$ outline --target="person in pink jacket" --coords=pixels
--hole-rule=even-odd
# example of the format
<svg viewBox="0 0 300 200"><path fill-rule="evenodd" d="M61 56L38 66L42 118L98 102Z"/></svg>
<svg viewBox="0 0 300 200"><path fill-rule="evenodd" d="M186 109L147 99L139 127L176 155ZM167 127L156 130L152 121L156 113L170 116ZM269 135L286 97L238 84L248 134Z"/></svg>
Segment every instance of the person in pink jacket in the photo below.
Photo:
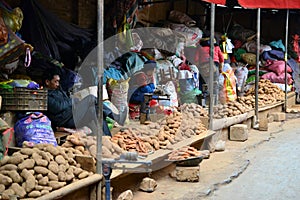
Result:
<svg viewBox="0 0 300 200"><path fill-rule="evenodd" d="M200 90L202 90L202 84L208 84L209 82L209 71L210 63L209 65L210 57L210 39L208 36L207 38L203 38L200 40L200 44L197 48L194 59L196 64L198 67L202 78L199 79L200 82L199 87L200 85ZM215 38L214 41L214 52L213 59L215 67L213 70L214 70L214 93L216 96L215 103L218 103L219 87L218 82L219 76L222 71L222 69L224 65L224 57L222 52L220 48L217 44Z"/></svg>

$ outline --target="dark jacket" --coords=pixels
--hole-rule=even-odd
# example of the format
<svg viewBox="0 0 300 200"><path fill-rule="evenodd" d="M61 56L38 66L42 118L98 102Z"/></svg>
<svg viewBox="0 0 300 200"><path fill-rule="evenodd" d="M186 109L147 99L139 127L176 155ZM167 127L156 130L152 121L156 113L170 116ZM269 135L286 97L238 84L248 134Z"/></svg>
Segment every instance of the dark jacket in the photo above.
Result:
<svg viewBox="0 0 300 200"><path fill-rule="evenodd" d="M72 122L73 120L72 107L72 99L69 97L67 95L63 90L59 89L55 90L48 90L48 104L47 115L51 121L53 127L57 127L62 126L70 128L74 128L72 127L67 127L71 120Z"/></svg>

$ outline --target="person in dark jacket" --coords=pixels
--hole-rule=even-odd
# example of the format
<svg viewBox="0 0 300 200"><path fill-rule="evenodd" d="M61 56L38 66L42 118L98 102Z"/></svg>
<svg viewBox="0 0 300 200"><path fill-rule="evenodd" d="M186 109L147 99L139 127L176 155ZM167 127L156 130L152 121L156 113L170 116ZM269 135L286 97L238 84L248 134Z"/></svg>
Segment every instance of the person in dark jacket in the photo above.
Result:
<svg viewBox="0 0 300 200"><path fill-rule="evenodd" d="M69 97L66 92L61 89L60 84L60 75L56 71L52 71L45 74L44 79L44 84L48 91L48 98L47 115L50 120L54 129L57 127L72 128L79 128L85 126L89 127L92 131L93 135L99 132L97 128L97 99L94 95L89 95L79 101L78 99L72 98ZM111 110L107 106L103 104L103 135L111 135L109 128L105 119L108 116L113 119L113 114Z"/></svg>

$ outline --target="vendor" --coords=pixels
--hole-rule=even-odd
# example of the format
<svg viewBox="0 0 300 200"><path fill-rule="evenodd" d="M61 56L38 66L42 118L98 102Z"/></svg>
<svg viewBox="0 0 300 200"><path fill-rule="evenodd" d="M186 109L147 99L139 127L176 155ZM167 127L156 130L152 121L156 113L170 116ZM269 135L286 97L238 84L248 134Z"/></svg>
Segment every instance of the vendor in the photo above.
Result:
<svg viewBox="0 0 300 200"><path fill-rule="evenodd" d="M197 48L195 56L195 63L196 61L198 68L199 66L199 71L201 75L202 79L198 79L200 80L199 86L202 91L202 84L206 83L207 84L209 83L209 79L210 55L210 37L205 37L207 38L203 38L200 40L200 44ZM213 67L214 75L214 86L213 93L216 95L215 104L218 104L219 88L220 90L219 86L218 81L220 73L222 73L222 69L224 65L224 56L219 46L216 42L216 39L214 39L214 50L213 55L214 69Z"/></svg>
<svg viewBox="0 0 300 200"><path fill-rule="evenodd" d="M139 113L147 113L146 103L144 100L144 94L147 93L153 93L155 90L155 78L156 66L156 62L151 60L147 60L144 64L142 69L134 74L130 79L129 86L128 96L129 102L129 109L130 119L134 119L139 116Z"/></svg>
<svg viewBox="0 0 300 200"><path fill-rule="evenodd" d="M79 100L74 98L70 98L66 93L66 92L61 89L60 84L60 77L59 73L53 70L44 74L44 86L48 89L48 93L47 116L51 120L52 126L55 130L57 127L72 128L79 128L85 126L89 127L94 135L99 132L97 126L98 121L97 118L97 100L95 96L89 95L79 101ZM113 119L112 113L110 109L103 104L103 135L111 135L106 120L105 120L107 116Z"/></svg>

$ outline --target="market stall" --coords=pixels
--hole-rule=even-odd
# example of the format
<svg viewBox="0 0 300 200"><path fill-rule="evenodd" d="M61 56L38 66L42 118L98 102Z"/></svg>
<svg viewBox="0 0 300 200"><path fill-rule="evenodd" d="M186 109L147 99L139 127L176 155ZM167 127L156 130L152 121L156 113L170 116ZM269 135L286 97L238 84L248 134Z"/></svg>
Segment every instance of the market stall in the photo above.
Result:
<svg viewBox="0 0 300 200"><path fill-rule="evenodd" d="M160 23L161 27L129 29L134 28L136 13L138 6L136 2L129 5L117 4L123 8L116 19L118 36L108 39L108 45L116 44L119 48L107 49L107 45L99 45L93 59L83 63L91 76L83 77L84 87L90 88L81 93L94 93L89 89L95 86L98 90L97 95L99 99L104 99L105 105L109 105L121 118L116 119L119 124L112 120L111 125L112 136L104 136L102 131L94 135L89 135L83 130L74 130L64 129L63 133L55 132L50 140L58 143L58 148L68 149L76 152L76 157L86 157L92 164L94 170L86 170L84 175L89 175L89 179L82 179L74 183L71 179L62 187L49 190L41 187L25 189L26 193L23 197L41 196L38 199L50 199L54 198L73 199L75 194L85 196L88 192L92 194L85 199L92 199L101 194L103 165L103 160L108 162L112 160L117 163L124 152L135 152L138 156L138 162L148 162L153 164L148 168L154 171L160 169L173 162L164 162L173 151L179 149L209 140L215 136L215 132L256 117L256 120L264 117L269 113L265 110L279 110L287 100L286 89L282 90L267 78L259 80L257 75L260 67L256 68L255 74L256 88L246 88L241 96L236 95L233 101L229 99L218 105L214 104L213 94L206 100L204 88L199 87L200 68L194 60L194 51L203 37L203 33L207 31L196 26L197 22L185 14L172 9L166 21ZM154 104L149 105L150 124L143 124L140 120L130 119L127 91L128 83L133 74L143 69L143 64L148 60L157 62L157 73L156 82L167 94L168 99L160 99ZM72 80L70 84L75 84L76 73L65 69L56 62L60 55L59 48L55 45L48 49L44 46L40 46L41 49L54 55L55 59L50 59L36 54L29 72L37 78L43 69L54 65L62 70L66 75L70 75ZM12 111L20 111L20 106L27 111L45 111L45 100L43 96L41 100L44 107L40 108L41 103L29 105L34 107L21 106L19 102L8 105L4 100L3 108ZM5 177L7 181L2 188L5 195L16 195L15 184L10 179ZM212 4L211 28L209 39L212 51L214 48L214 13ZM103 15L98 15L98 41L103 42ZM128 175L126 170L113 170L111 179L117 180ZM209 78L209 93L214 94L213 87L213 71L211 67L206 72ZM84 35L82 43L89 41L90 34L80 29L75 29L65 26L72 30L74 34L80 32ZM138 170L141 165L132 161L133 165L115 165L125 169ZM240 60L245 64L238 67L243 68L255 60L252 64L258 66L258 56L253 60ZM40 180L44 178L47 172L41 172L34 171L34 179ZM102 112L103 108L101 103L98 108L98 121L102 122L103 118ZM69 40L61 46L70 51ZM37 163L27 169L39 170L39 164ZM98 1L98 10L103 11L103 2ZM273 60L273 64L281 64L285 54L282 59ZM37 95L42 91L31 91L27 95ZM260 47L255 48L249 44L253 53L259 51ZM58 32L50 31L55 34L54 38L62 38ZM19 152L29 150L23 147L21 142ZM229 72L224 71L225 78L230 79ZM75 159L76 163L68 160L78 167L79 160ZM0 167L5 167L7 163L3 160ZM285 64L285 75L290 72ZM23 168L17 168L18 173L22 173ZM10 99L18 99L19 93ZM214 64L210 56L210 67ZM0 172L3 176L7 176L7 172ZM152 94L148 98L158 98ZM32 160L37 155L31 153ZM102 123L99 123L98 128L102 129ZM24 154L21 159L28 160ZM10 106L19 106L15 110ZM240 84L244 87L243 78ZM17 80L12 84L20 84ZM102 93L107 90L107 96ZM268 66L273 69L277 68L273 66ZM128 20L123 20L125 15ZM246 68L252 73L251 68ZM48 183L43 183L46 188ZM140 5L145 6L149 2ZM42 33L39 37L45 37ZM284 55L287 51L281 51ZM45 168L50 166L44 164ZM288 83L286 78L284 83Z"/></svg>

